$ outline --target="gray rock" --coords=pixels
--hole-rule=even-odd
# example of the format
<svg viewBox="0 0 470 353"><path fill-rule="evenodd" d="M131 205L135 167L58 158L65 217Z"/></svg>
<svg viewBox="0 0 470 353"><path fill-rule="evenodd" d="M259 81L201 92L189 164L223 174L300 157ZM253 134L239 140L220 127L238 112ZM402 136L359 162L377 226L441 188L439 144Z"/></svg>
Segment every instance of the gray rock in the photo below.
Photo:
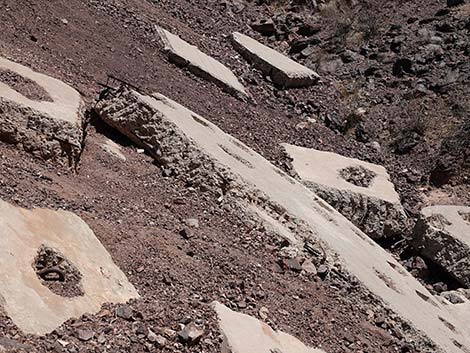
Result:
<svg viewBox="0 0 470 353"><path fill-rule="evenodd" d="M79 340L83 341L87 341L91 340L94 336L94 332L91 330L82 329L78 329L77 332L77 336Z"/></svg>
<svg viewBox="0 0 470 353"><path fill-rule="evenodd" d="M465 287L470 287L470 211L470 207L456 206L431 206L423 209L420 216L413 233L413 245L415 249L425 257L439 265L441 267Z"/></svg>
<svg viewBox="0 0 470 353"><path fill-rule="evenodd" d="M188 345L192 345L198 343L205 333L203 329L199 328L195 323L188 323L190 324L186 325L184 329L178 332L178 337L181 342Z"/></svg>

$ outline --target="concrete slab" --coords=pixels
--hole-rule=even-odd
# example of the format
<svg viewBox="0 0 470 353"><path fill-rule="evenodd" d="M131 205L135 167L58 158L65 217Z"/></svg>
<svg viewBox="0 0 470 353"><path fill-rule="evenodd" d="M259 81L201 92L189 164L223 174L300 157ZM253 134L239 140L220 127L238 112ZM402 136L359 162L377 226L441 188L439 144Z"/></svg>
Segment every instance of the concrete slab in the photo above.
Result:
<svg viewBox="0 0 470 353"><path fill-rule="evenodd" d="M215 301L212 305L218 316L219 320L220 329L225 338L222 350L222 353L271 353L275 352L290 353L322 353L322 350L310 348L296 338L290 335L280 331L275 331L268 325L250 316L240 313L235 312Z"/></svg>
<svg viewBox="0 0 470 353"><path fill-rule="evenodd" d="M0 302L7 314L22 331L29 334L43 335L52 331L70 318L79 317L85 313L97 313L103 303L123 303L139 295L120 269L113 262L111 257L84 221L70 212L41 209L26 210L0 201ZM81 284L84 295L71 298L59 296L42 284L33 266L34 261L39 249L44 246L53 249L64 255L68 261L74 265L82 275Z"/></svg>
<svg viewBox="0 0 470 353"><path fill-rule="evenodd" d="M470 207L437 205L424 208L421 212L421 216L414 231L413 246L425 257L440 265L447 272L464 286L470 289Z"/></svg>
<svg viewBox="0 0 470 353"><path fill-rule="evenodd" d="M412 326L423 332L439 346L441 351L449 353L460 353L470 349L470 341L466 332L461 329L468 327L468 319L460 316L439 301L387 252L371 240L355 226L305 186L274 166L262 156L199 115L160 94L146 96L133 91L126 91L120 96L99 102L96 109L103 120L145 148L164 168L172 171L195 187L218 194L222 198L233 198L258 205L278 216L284 215L302 227L294 236L316 243L321 242L323 248L357 279L367 289Z"/></svg>
<svg viewBox="0 0 470 353"><path fill-rule="evenodd" d="M372 238L379 238L392 236L401 232L406 228L407 218L396 191L385 168L381 166L356 159L346 157L333 153L286 144L282 144L287 153L292 160L293 169L301 179L303 183L331 205Z"/></svg>
<svg viewBox="0 0 470 353"><path fill-rule="evenodd" d="M223 89L238 96L246 97L248 95L244 87L230 69L215 59L200 51L197 47L190 44L183 40L179 37L160 27L156 26L157 33L164 45L164 49L168 54L170 60L179 66L186 67L195 74L216 84Z"/></svg>
<svg viewBox="0 0 470 353"><path fill-rule="evenodd" d="M274 83L284 88L309 86L317 82L319 78L318 74L312 70L296 62L284 55L260 43L254 39L241 33L236 32L232 34L232 41L235 49L258 69L271 78Z"/></svg>
<svg viewBox="0 0 470 353"><path fill-rule="evenodd" d="M0 140L8 143L19 144L23 146L25 150L33 152L46 159L57 157L63 152L70 153L71 149L81 150L83 110L84 105L80 95L76 90L61 81L34 71L24 66L0 57L0 71L13 73L37 85L46 92L50 99L40 101L28 98L7 84L0 81Z"/></svg>
<svg viewBox="0 0 470 353"><path fill-rule="evenodd" d="M121 146L113 141L107 138L106 138L102 144L101 142L101 145L102 149L112 156L123 161L127 161L125 156L122 152Z"/></svg>

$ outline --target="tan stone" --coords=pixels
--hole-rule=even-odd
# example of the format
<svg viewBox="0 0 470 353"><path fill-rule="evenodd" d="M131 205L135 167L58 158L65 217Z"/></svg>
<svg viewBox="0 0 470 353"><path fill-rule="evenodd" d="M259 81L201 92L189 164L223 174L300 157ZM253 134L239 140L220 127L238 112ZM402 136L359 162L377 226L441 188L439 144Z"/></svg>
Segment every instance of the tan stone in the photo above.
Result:
<svg viewBox="0 0 470 353"><path fill-rule="evenodd" d="M225 350L223 353L270 353L274 352L291 353L322 353L323 351L319 349L310 348L296 338L290 335L280 331L274 331L271 327L255 318L244 314L235 312L215 301L212 305L218 316L220 329L225 338L224 346Z"/></svg>
<svg viewBox="0 0 470 353"><path fill-rule="evenodd" d="M294 87L300 87L312 85L319 80L319 75L312 70L296 62L284 55L260 43L254 39L243 34L236 32L232 34L232 41L235 49L241 53L245 58L266 75L271 77L272 81L278 85L285 88Z"/></svg>
<svg viewBox="0 0 470 353"><path fill-rule="evenodd" d="M162 28L157 26L156 28L160 39L164 45L164 49L169 55L170 60L179 66L186 67L195 74L215 83L225 90L238 95L247 96L247 92L238 79L228 67L199 50L196 46L191 45L177 36Z"/></svg>
<svg viewBox="0 0 470 353"><path fill-rule="evenodd" d="M24 66L0 57L0 71L10 71L33 82L43 89L50 97L52 101L40 101L29 99L6 84L0 81L0 140L17 145L22 145L24 149L47 159L57 157L65 151L71 158L71 154L78 154L81 149L83 112L84 104L79 93L63 82L51 77L34 71Z"/></svg>
<svg viewBox="0 0 470 353"><path fill-rule="evenodd" d="M24 333L41 335L49 333L70 318L79 317L85 313L97 313L103 303L123 303L139 295L121 270L113 262L112 258L84 221L70 212L41 209L26 210L0 201L0 302L7 314ZM65 298L55 294L42 284L32 266L39 248L43 245L55 249L66 257L80 272L82 276L81 282L84 295L72 298Z"/></svg>

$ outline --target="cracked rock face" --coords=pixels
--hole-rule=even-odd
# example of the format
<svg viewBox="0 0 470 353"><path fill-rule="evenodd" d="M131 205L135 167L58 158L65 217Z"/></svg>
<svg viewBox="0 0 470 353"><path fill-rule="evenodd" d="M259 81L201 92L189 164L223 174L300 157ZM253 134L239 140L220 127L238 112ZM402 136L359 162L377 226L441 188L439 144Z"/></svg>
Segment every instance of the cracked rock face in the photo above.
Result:
<svg viewBox="0 0 470 353"><path fill-rule="evenodd" d="M408 225L408 221L401 203L387 172L383 167L336 154L284 144L284 148L292 161L293 168L304 184L346 217L366 234L375 239L390 237L404 231Z"/></svg>
<svg viewBox="0 0 470 353"><path fill-rule="evenodd" d="M77 91L61 81L33 71L26 67L0 57L0 140L6 143L17 145L36 156L45 159L54 159L66 154L71 164L81 151L82 136L82 125L84 104L80 95Z"/></svg>
<svg viewBox="0 0 470 353"><path fill-rule="evenodd" d="M470 207L456 206L433 206L424 208L421 212L421 216L414 230L413 246L425 257L435 262L440 266L465 287L470 287Z"/></svg>

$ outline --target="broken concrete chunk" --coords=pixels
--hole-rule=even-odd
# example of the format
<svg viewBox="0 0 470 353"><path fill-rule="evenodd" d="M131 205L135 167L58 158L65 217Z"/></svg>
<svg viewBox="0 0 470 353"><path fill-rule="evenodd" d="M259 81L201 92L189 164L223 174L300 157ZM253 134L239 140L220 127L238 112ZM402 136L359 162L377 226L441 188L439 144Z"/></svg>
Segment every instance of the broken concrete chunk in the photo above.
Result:
<svg viewBox="0 0 470 353"><path fill-rule="evenodd" d="M174 62L178 66L186 67L195 74L215 83L225 90L236 95L248 96L246 90L230 69L218 61L202 52L195 46L191 45L183 40L179 37L160 27L156 26L157 32L164 45L164 50L168 53L170 61Z"/></svg>
<svg viewBox="0 0 470 353"><path fill-rule="evenodd" d="M294 170L301 179L303 183L331 205L372 238L390 237L403 231L407 225L407 218L397 193L384 167L355 159L349 158L333 153L300 147L287 144L282 144L292 161Z"/></svg>
<svg viewBox="0 0 470 353"><path fill-rule="evenodd" d="M86 313L97 313L103 303L122 303L139 296L124 274L113 262L111 257L87 225L77 216L69 212L40 209L27 210L0 201L0 304L11 319L24 333L43 335L52 331L70 318L77 318ZM44 246L55 249L80 271L83 295L70 298L57 295L44 285L33 267L37 251Z"/></svg>
<svg viewBox="0 0 470 353"><path fill-rule="evenodd" d="M421 212L421 216L414 230L413 246L425 257L436 263L440 266L465 287L470 288L470 207L458 206L432 206L424 208Z"/></svg>
<svg viewBox="0 0 470 353"><path fill-rule="evenodd" d="M290 232L301 243L308 241L322 244L322 248L327 255L332 257L367 289L411 325L424 333L446 352L461 353L460 346L470 350L470 341L466 333L470 328L470 320L439 301L387 252L374 242L332 207L301 183L289 176L242 142L227 134L208 120L160 94L149 96L125 89L119 97L109 97L99 102L96 107L97 112L105 122L115 127L145 148L164 168L171 169L174 175L193 187L230 201L243 204L248 213L252 203L269 216L259 218L263 221L278 222L280 228L284 227L282 220L287 217L298 226ZM324 277L324 270L319 265L318 274ZM448 323L457 329L450 331ZM263 212L254 212L250 217ZM328 264L327 270L333 267Z"/></svg>
<svg viewBox="0 0 470 353"><path fill-rule="evenodd" d="M247 315L235 312L215 301L212 305L218 316L220 329L225 339L222 352L241 353L271 353L275 352L290 353L320 353L324 351L318 349L310 348L296 338L283 332L278 331L274 331L271 327L255 318Z"/></svg>
<svg viewBox="0 0 470 353"><path fill-rule="evenodd" d="M319 78L318 74L310 69L296 62L284 55L276 51L241 33L236 32L232 34L232 41L235 49L258 69L266 75L271 77L272 81L279 86L284 88L309 86L317 82Z"/></svg>
<svg viewBox="0 0 470 353"><path fill-rule="evenodd" d="M77 156L81 149L83 109L84 105L80 95L77 91L66 84L54 78L33 71L29 68L0 57L0 141L21 146L25 150L45 159L55 158L65 153L71 158Z"/></svg>

